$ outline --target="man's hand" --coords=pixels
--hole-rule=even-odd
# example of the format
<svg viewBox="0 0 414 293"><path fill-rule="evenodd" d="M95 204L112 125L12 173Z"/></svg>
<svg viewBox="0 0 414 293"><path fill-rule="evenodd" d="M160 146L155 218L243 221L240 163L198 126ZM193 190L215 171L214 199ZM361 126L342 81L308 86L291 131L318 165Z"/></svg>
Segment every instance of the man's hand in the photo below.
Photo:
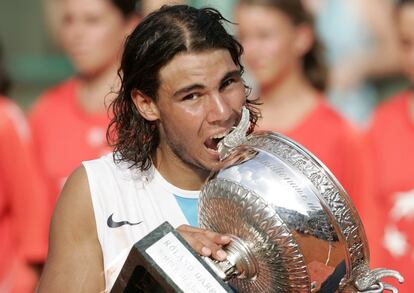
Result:
<svg viewBox="0 0 414 293"><path fill-rule="evenodd" d="M176 229L180 234L190 245L197 253L203 256L211 256L215 259L221 261L225 260L227 256L226 252L222 248L222 246L227 244L232 240L229 236L221 234L207 230L193 227L188 225L181 225Z"/></svg>

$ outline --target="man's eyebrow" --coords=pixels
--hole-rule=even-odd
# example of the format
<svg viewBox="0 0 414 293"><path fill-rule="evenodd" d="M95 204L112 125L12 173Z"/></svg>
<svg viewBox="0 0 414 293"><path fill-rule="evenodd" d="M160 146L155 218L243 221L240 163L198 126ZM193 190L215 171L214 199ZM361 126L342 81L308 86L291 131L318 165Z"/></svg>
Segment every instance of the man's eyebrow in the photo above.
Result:
<svg viewBox="0 0 414 293"><path fill-rule="evenodd" d="M196 90L204 89L205 87L204 85L200 84L194 84L187 86L176 91L173 95L174 97L179 96L186 93Z"/></svg>
<svg viewBox="0 0 414 293"><path fill-rule="evenodd" d="M201 90L206 88L205 85L199 84L194 84L187 86L180 89L176 91L173 95L175 97L180 96L184 94L188 93L195 90ZM223 78L221 79L220 83L222 83L228 79L229 78L239 78L241 77L241 73L240 70L234 70L225 74Z"/></svg>

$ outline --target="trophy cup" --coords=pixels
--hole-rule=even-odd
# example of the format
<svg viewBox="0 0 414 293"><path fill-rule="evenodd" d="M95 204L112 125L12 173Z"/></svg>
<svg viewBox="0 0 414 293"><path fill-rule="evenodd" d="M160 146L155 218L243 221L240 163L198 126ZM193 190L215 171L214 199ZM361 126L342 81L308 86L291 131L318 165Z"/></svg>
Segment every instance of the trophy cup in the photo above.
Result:
<svg viewBox="0 0 414 293"><path fill-rule="evenodd" d="M260 132L245 136L249 123L248 110L244 108L239 126L219 143L220 156L225 161L225 167L212 176L202 189L199 205L199 224L203 228L229 235L233 240L223 249L229 254L225 261L217 261L192 254L213 278L218 287L213 290L210 282L207 290L186 290L168 273L152 248L168 235L175 235L178 242L184 242L171 227L163 232L157 229L155 238L150 234L135 245L135 251L141 250L140 264L146 267L145 271L161 289L156 292L229 292L230 287L239 292L382 292L386 290L398 292L395 287L380 280L385 277L396 278L401 284L404 278L395 270L369 268L369 248L362 223L346 192L326 167L308 151L288 138L273 132ZM120 289L121 280L131 279L131 268L128 273L121 273L114 287ZM191 277L193 269L183 273Z"/></svg>

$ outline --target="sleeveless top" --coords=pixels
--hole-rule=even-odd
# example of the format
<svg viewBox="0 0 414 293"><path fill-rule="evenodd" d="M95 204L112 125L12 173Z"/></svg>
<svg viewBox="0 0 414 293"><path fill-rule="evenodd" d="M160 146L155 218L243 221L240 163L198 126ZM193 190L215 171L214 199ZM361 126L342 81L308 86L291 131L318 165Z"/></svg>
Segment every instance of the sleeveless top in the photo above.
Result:
<svg viewBox="0 0 414 293"><path fill-rule="evenodd" d="M188 224L187 220L176 199L176 195L188 198L198 198L199 191L191 191L179 189L165 180L153 166L148 170L143 172L136 168L129 168L126 163L115 164L112 153L98 159L82 162L87 174L96 224L97 232L103 255L106 293L110 290L120 272L132 246L138 241L161 224L167 221L175 228L183 224Z"/></svg>

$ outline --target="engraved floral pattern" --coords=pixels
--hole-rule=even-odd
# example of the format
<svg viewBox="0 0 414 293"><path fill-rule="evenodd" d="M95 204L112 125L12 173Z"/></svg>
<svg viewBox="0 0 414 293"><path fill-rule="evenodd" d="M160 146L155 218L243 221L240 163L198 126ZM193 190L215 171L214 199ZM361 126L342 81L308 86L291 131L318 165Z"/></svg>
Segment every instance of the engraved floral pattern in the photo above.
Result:
<svg viewBox="0 0 414 293"><path fill-rule="evenodd" d="M229 282L240 292L307 292L310 284L305 262L297 244L292 234L274 210L269 206L257 195L253 192L244 188L233 182L221 179L212 179L204 186L200 200L200 226L209 229L220 232L230 233L244 240L256 258L256 263L249 264L257 266L258 275L251 279L233 279ZM206 193L210 196L202 196Z"/></svg>

